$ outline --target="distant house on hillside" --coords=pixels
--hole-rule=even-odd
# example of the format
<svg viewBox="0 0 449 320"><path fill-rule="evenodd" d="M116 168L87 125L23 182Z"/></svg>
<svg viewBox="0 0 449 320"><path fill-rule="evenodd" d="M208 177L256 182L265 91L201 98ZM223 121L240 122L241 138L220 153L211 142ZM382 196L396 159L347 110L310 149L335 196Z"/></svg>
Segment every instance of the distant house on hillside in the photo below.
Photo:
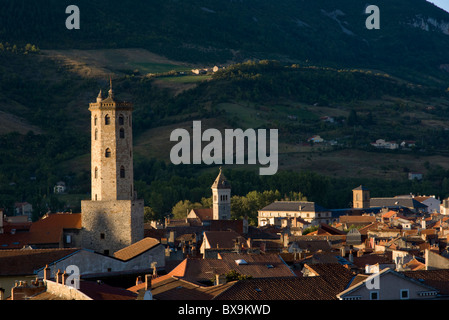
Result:
<svg viewBox="0 0 449 320"><path fill-rule="evenodd" d="M64 181L59 181L59 183L58 181L54 187L54 193L57 194L63 194L65 193L67 188L66 189L66 185Z"/></svg>
<svg viewBox="0 0 449 320"><path fill-rule="evenodd" d="M30 221L33 211L33 207L30 203L26 202L17 202L13 205L15 206L15 215L23 216L27 216Z"/></svg>
<svg viewBox="0 0 449 320"><path fill-rule="evenodd" d="M395 142L390 141L386 141L383 139L379 139L375 141L377 142L371 143L371 144L373 147L383 149L387 149L394 150L399 148L399 145Z"/></svg>
<svg viewBox="0 0 449 320"><path fill-rule="evenodd" d="M311 137L306 141L310 142L317 143L323 143L324 141L325 140L318 135L315 135Z"/></svg>
<svg viewBox="0 0 449 320"><path fill-rule="evenodd" d="M423 178L423 174L418 172L409 172L408 175L408 179L411 180L422 180Z"/></svg>

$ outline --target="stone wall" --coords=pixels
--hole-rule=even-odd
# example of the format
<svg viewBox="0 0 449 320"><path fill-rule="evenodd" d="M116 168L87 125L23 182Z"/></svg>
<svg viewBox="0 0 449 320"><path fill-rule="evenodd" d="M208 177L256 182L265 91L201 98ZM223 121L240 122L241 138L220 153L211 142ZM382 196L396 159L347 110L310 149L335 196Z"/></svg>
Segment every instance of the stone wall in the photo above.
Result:
<svg viewBox="0 0 449 320"><path fill-rule="evenodd" d="M109 201L81 201L82 215L82 230L81 234L83 247L102 253L107 250L110 254L142 239L144 235L143 200L113 200Z"/></svg>

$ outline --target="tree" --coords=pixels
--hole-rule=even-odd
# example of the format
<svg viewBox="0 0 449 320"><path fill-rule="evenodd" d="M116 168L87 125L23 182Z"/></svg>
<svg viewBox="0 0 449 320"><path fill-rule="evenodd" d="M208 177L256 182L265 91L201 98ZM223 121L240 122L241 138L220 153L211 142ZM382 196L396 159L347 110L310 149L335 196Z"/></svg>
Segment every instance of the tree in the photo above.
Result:
<svg viewBox="0 0 449 320"><path fill-rule="evenodd" d="M253 277L249 275L243 275L238 272L235 270L230 270L229 272L225 274L226 278L227 283L228 282L240 280L250 279Z"/></svg>
<svg viewBox="0 0 449 320"><path fill-rule="evenodd" d="M347 122L349 126L353 126L358 124L358 117L356 111L353 109L352 109L349 114L348 119L347 117Z"/></svg>
<svg viewBox="0 0 449 320"><path fill-rule="evenodd" d="M150 207L146 206L144 208L144 222L154 221L156 220L160 220L160 216Z"/></svg>
<svg viewBox="0 0 449 320"><path fill-rule="evenodd" d="M188 213L191 209L199 208L203 207L201 203L195 202L197 203L193 203L189 200L182 200L178 202L177 202L173 208L172 210L172 214L174 219L185 219Z"/></svg>

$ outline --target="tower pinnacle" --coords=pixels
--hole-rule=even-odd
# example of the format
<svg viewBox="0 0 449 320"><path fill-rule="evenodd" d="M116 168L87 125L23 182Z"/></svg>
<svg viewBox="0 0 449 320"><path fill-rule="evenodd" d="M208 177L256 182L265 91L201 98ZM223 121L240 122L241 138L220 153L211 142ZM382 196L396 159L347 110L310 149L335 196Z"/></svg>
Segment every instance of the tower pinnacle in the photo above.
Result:
<svg viewBox="0 0 449 320"><path fill-rule="evenodd" d="M112 84L112 77L110 77L110 88L108 92L110 97L114 96L113 95Z"/></svg>

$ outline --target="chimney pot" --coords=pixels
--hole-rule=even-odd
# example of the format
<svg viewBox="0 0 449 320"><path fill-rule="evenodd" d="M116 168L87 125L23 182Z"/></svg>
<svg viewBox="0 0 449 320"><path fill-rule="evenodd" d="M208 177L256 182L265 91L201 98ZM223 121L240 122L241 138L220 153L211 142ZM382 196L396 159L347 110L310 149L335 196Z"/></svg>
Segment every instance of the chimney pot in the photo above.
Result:
<svg viewBox="0 0 449 320"><path fill-rule="evenodd" d="M56 274L56 282L61 284L62 282L63 284L62 276L63 274L59 268Z"/></svg>
<svg viewBox="0 0 449 320"><path fill-rule="evenodd" d="M152 275L150 274L146 274L145 277L145 291L147 291L151 289L152 285Z"/></svg>
<svg viewBox="0 0 449 320"><path fill-rule="evenodd" d="M69 276L65 270L61 277L61 282L63 285L67 285L66 284L67 279Z"/></svg>
<svg viewBox="0 0 449 320"><path fill-rule="evenodd" d="M49 280L50 278L51 270L48 266L47 264L44 270L44 280Z"/></svg>

